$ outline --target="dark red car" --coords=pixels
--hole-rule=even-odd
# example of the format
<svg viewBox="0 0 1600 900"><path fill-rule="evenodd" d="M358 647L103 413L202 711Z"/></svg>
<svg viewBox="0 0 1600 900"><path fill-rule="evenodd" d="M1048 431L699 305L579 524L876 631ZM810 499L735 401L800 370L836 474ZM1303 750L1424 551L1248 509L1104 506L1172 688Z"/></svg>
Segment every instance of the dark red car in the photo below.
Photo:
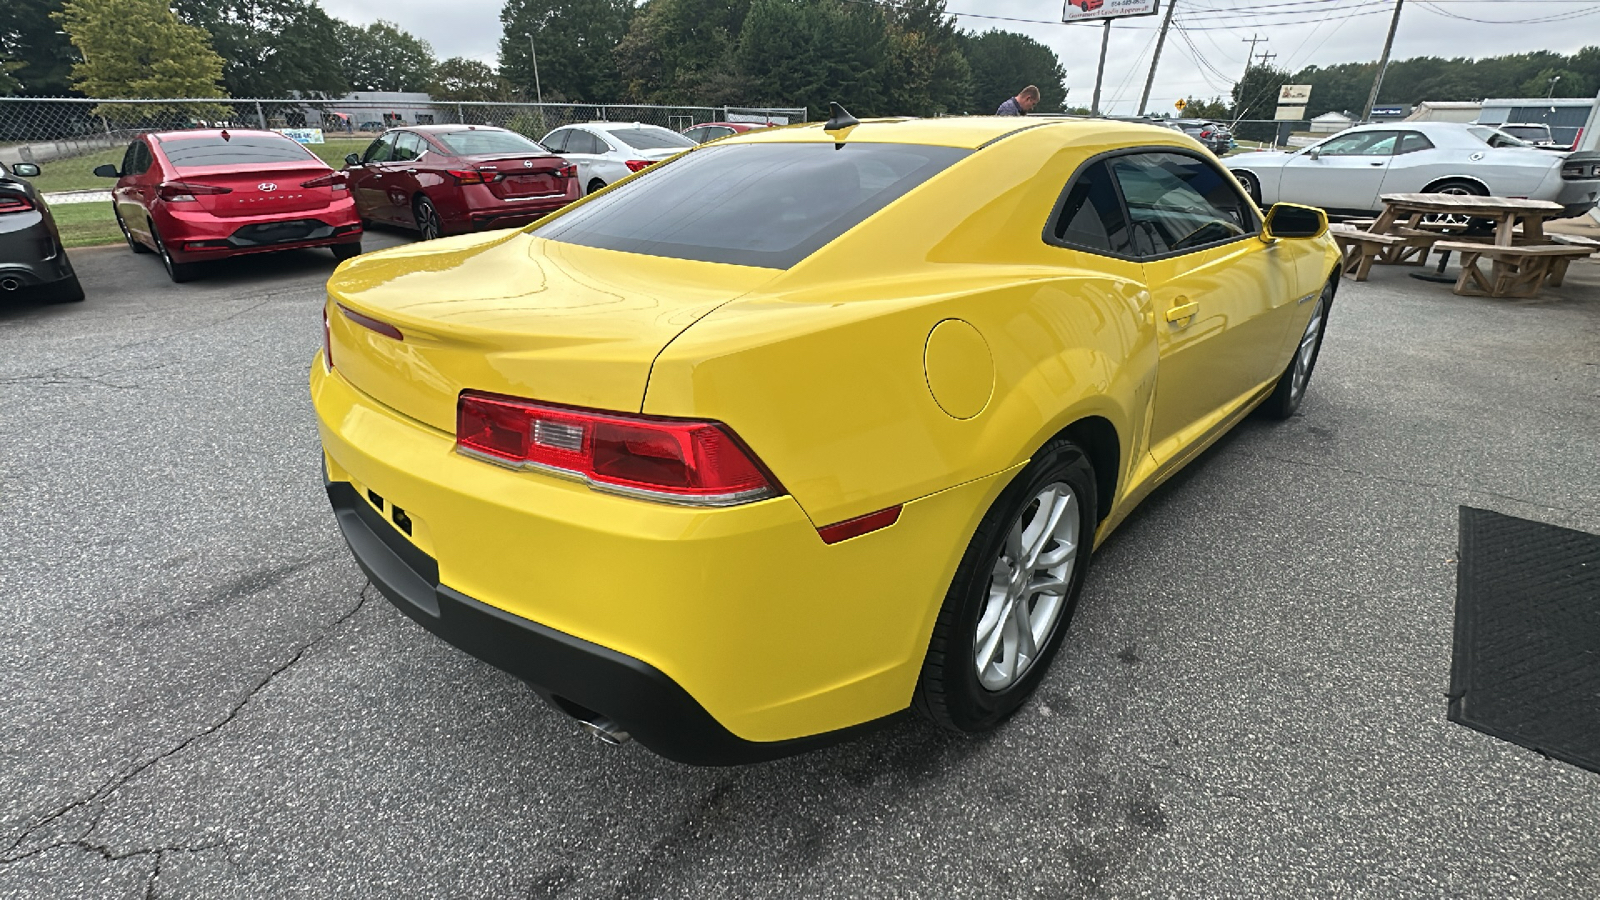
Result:
<svg viewBox="0 0 1600 900"><path fill-rule="evenodd" d="M361 253L362 227L343 175L293 140L275 132L225 129L149 133L129 144L121 166L101 165L93 173L118 179L112 193L116 219L134 253L158 252L173 282L183 282L196 276L198 261L248 254L300 248L329 247L338 260Z"/></svg>
<svg viewBox="0 0 1600 900"><path fill-rule="evenodd" d="M686 137L698 143L702 143L739 133L772 127L771 123L729 122L711 122L697 125L680 132Z"/></svg>
<svg viewBox="0 0 1600 900"><path fill-rule="evenodd" d="M425 239L482 229L524 225L581 197L576 166L516 132L490 126L438 125L392 129L378 138L359 156L351 153L346 159L346 171L362 220L414 227Z"/></svg>

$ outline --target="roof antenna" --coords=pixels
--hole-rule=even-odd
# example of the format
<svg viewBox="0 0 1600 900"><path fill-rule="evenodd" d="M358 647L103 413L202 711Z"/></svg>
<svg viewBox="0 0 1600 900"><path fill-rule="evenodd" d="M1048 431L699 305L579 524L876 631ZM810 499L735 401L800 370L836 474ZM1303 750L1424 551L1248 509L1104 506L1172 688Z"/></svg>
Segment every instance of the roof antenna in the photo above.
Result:
<svg viewBox="0 0 1600 900"><path fill-rule="evenodd" d="M824 125L824 131L832 131L847 128L860 124L858 119L854 117L838 103L830 101L830 118Z"/></svg>

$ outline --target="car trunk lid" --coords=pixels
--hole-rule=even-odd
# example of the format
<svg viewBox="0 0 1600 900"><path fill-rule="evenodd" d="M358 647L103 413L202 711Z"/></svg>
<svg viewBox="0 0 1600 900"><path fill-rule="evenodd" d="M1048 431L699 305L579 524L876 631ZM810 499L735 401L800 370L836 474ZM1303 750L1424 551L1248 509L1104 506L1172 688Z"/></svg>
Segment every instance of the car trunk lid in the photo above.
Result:
<svg viewBox="0 0 1600 900"><path fill-rule="evenodd" d="M490 154L464 157L485 178L488 188L497 198L510 199L566 194L569 182L576 176L562 176L562 172L569 164L560 157L544 155L510 155Z"/></svg>
<svg viewBox="0 0 1600 900"><path fill-rule="evenodd" d="M195 198L201 208L215 216L228 218L278 214L323 209L333 201L335 192L331 184L305 188L304 183L334 174L330 167L308 159L307 163L259 163L245 169L221 166L175 167L175 181L185 184L225 188L227 193L196 193Z"/></svg>
<svg viewBox="0 0 1600 900"><path fill-rule="evenodd" d="M329 339L335 371L377 401L439 430L454 433L457 397L467 389L617 412L640 409L651 365L662 348L703 315L781 274L776 270L647 256L559 243L515 232L508 235L469 235L368 254L342 266L330 281Z"/></svg>

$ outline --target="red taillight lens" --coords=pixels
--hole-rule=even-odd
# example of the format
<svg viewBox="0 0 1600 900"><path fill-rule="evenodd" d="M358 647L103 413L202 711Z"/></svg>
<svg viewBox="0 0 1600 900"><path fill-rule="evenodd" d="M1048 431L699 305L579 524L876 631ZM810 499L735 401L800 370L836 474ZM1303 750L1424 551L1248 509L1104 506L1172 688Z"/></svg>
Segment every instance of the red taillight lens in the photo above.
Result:
<svg viewBox="0 0 1600 900"><path fill-rule="evenodd" d="M453 177L458 185L478 184L485 183L485 174L475 170L449 170L447 173ZM495 176L491 175L487 179L492 181Z"/></svg>
<svg viewBox="0 0 1600 900"><path fill-rule="evenodd" d="M818 528L819 537L827 544L833 544L893 525L898 520L902 507L896 506L862 516Z"/></svg>
<svg viewBox="0 0 1600 900"><path fill-rule="evenodd" d="M710 506L734 505L772 497L782 492L776 481L727 428L717 423L598 412L464 391L458 405L458 449L505 463L530 465L579 476L594 488L668 502Z"/></svg>
<svg viewBox="0 0 1600 900"><path fill-rule="evenodd" d="M346 172L336 171L301 183L301 187L307 188L328 187L335 191L348 190L347 177Z"/></svg>
<svg viewBox="0 0 1600 900"><path fill-rule="evenodd" d="M624 164L633 172L638 172L654 164L653 161L643 160L629 160Z"/></svg>
<svg viewBox="0 0 1600 900"><path fill-rule="evenodd" d="M1215 133L1211 130L1207 129L1201 131L1200 135L1202 138L1206 138L1210 137Z"/></svg>
<svg viewBox="0 0 1600 900"><path fill-rule="evenodd" d="M568 164L557 170L557 174L563 178L576 178L578 171L577 166L573 164Z"/></svg>
<svg viewBox="0 0 1600 900"><path fill-rule="evenodd" d="M0 195L0 214L18 213L34 209L34 205L27 197L14 195Z"/></svg>
<svg viewBox="0 0 1600 900"><path fill-rule="evenodd" d="M197 202L196 197L202 195L218 195L232 193L231 188L208 185L179 182L168 182L160 184L158 192L160 199L169 202Z"/></svg>

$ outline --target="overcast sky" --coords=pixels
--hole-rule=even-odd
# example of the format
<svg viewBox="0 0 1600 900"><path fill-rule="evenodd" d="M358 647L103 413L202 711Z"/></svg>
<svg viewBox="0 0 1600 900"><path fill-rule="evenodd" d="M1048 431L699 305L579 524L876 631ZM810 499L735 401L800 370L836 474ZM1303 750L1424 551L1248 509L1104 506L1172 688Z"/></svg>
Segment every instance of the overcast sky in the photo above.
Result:
<svg viewBox="0 0 1600 900"><path fill-rule="evenodd" d="M1394 0L1176 0L1175 27L1167 39L1150 103L1151 111L1170 109L1175 98L1225 96L1245 67L1250 37L1263 37L1255 52L1277 53L1271 64L1288 69L1378 58L1394 6ZM1583 0L1414 0L1404 7L1393 53L1396 59L1414 56L1488 56L1546 49L1570 54L1586 43L1600 43L1600 1ZM329 13L359 25L384 18L429 41L440 58L464 56L495 64L498 50L501 0L451 0L449 17L441 16L439 0L322 0ZM1094 91L1102 25L1061 25L1062 0L948 0L947 8L958 15L960 27L980 31L998 27L1027 34L1055 49L1068 71L1069 105L1088 105ZM1132 113L1138 104L1161 18L1153 17L1121 19L1112 26L1101 105L1112 114ZM1039 21L1006 21L996 17Z"/></svg>

